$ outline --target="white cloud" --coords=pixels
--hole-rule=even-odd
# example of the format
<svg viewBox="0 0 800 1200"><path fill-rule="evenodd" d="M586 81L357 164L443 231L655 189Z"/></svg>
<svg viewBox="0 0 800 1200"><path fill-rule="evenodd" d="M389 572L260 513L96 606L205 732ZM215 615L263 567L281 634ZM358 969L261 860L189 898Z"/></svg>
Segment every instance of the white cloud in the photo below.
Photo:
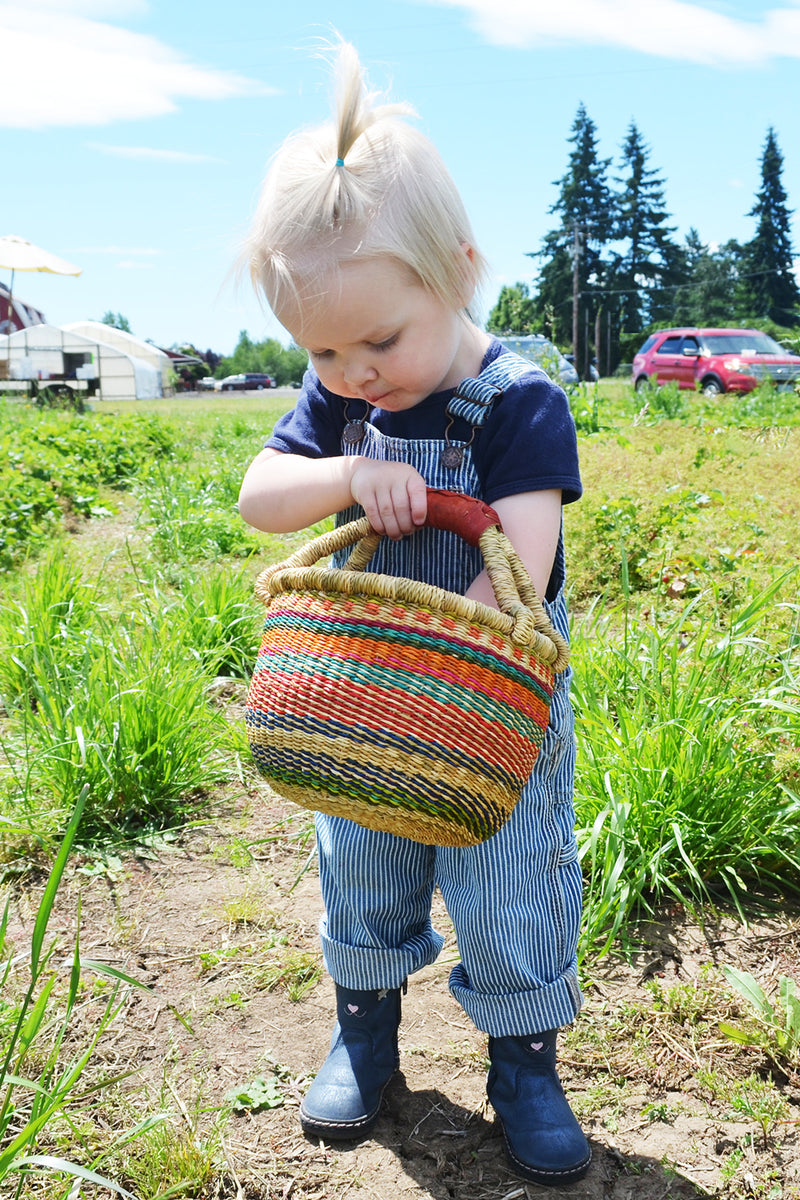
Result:
<svg viewBox="0 0 800 1200"><path fill-rule="evenodd" d="M196 163L222 162L224 160L208 155L155 148L89 143L90 148L109 155L131 159L159 161L187 164Z"/></svg>
<svg viewBox="0 0 800 1200"><path fill-rule="evenodd" d="M36 0L37 7L48 12L53 11L78 15L96 17L106 17L116 20L132 15L142 15L148 13L151 7L147 0Z"/></svg>
<svg viewBox="0 0 800 1200"><path fill-rule="evenodd" d="M756 65L777 57L800 58L800 8L795 4L769 10L759 19L744 21L689 0L561 0L557 5L548 0L427 0L431 3L468 10L479 33L492 44L526 47L577 43L628 49L663 58L717 66Z"/></svg>
<svg viewBox="0 0 800 1200"><path fill-rule="evenodd" d="M176 111L181 99L219 100L245 95L268 94L275 90L234 73L196 65L154 37L137 33L95 18L144 11L140 2L118 4L115 0L19 0L0 2L0 44L3 48L1 126L28 129L61 126L110 124L115 121L159 116Z"/></svg>

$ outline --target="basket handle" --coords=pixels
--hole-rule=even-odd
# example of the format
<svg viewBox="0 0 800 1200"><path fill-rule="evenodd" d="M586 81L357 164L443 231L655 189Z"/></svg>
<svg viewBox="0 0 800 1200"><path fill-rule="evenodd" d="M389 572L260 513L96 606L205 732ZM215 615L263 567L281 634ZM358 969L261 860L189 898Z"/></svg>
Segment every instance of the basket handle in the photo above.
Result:
<svg viewBox="0 0 800 1200"><path fill-rule="evenodd" d="M473 547L479 547L481 534L486 530L495 526L502 529L500 519L495 510L481 500L462 494L442 489L427 488L427 513L425 526L455 533Z"/></svg>
<svg viewBox="0 0 800 1200"><path fill-rule="evenodd" d="M481 551L498 607L494 610L466 597L452 595L452 601L473 617L477 607L484 610L484 618L495 624L499 632L521 646L536 645L538 654L557 671L563 670L569 659L568 643L553 626L521 561L501 528L498 513L480 500L440 489L428 489L429 508L425 525L454 532ZM319 587L326 572L314 564L340 550L353 547L344 567L331 573L339 577L342 591L357 591L362 585L360 578L383 537L372 529L367 518L363 517L319 536L296 551L286 560L263 570L255 582L255 594L267 607L282 586L281 579L288 588ZM426 585L394 577L375 574L370 576L370 589L389 598L397 598L404 589L426 589ZM353 587L343 582L349 578Z"/></svg>

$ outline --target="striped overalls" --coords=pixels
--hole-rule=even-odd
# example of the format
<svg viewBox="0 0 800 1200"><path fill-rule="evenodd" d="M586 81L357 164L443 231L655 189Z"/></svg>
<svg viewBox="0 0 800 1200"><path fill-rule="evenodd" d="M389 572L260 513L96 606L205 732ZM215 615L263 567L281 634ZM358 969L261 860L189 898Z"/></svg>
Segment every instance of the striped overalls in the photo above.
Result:
<svg viewBox="0 0 800 1200"><path fill-rule="evenodd" d="M336 983L354 989L396 988L413 972L435 961L444 938L431 927L431 903L434 886L439 887L456 933L460 960L450 974L450 989L477 1028L495 1037L533 1033L569 1024L581 1005L575 960L581 908L581 875L573 829L574 722L569 697L570 669L557 676L550 721L536 766L510 819L498 833L479 846L460 848L426 846L389 834L370 831L346 819L317 814L316 823L324 912L320 927L325 966ZM425 528L397 543L383 539L369 569L417 579L463 594L483 566L481 554L453 534ZM359 430L346 429L341 452L412 464L430 486L477 495L479 484L468 443L457 454L445 437L440 441L388 439L366 421ZM493 384L502 386L504 373L522 371L516 356L503 354L476 380L463 383L450 409L480 427L492 405L474 401L490 372ZM564 592L564 550L560 537L551 584L552 602L545 601L552 622L565 637L569 636ZM353 520L360 508L340 514L339 521Z"/></svg>

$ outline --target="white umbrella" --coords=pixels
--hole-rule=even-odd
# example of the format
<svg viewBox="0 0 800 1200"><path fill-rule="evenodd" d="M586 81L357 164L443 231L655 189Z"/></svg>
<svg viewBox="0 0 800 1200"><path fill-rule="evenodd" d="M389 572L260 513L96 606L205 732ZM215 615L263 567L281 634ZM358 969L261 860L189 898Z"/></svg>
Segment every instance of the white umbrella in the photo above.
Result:
<svg viewBox="0 0 800 1200"><path fill-rule="evenodd" d="M0 238L0 267L14 271L44 272L76 276L82 274L82 269L17 236L9 235Z"/></svg>
<svg viewBox="0 0 800 1200"><path fill-rule="evenodd" d="M58 257L20 237L10 235L0 237L0 268L11 269L11 281L8 301L9 313L9 336L11 329L11 316L13 299L14 275L16 271L41 272L76 276L82 274L82 269Z"/></svg>

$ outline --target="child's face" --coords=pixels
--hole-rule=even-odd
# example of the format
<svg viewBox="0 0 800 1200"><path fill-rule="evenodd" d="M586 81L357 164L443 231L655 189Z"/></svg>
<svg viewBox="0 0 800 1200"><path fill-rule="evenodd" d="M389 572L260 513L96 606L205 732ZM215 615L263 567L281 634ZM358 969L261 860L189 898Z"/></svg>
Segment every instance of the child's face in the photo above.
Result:
<svg viewBox="0 0 800 1200"><path fill-rule="evenodd" d="M338 395L363 399L375 406L395 412L411 408L432 393L456 386L464 378L478 373L482 354L475 349L475 329L459 310L426 291L407 268L389 257L380 259L354 260L342 264L329 281L328 298L303 309L302 304L285 308L277 315L298 344L307 350L323 386ZM468 249L464 247L465 271L469 268Z"/></svg>

